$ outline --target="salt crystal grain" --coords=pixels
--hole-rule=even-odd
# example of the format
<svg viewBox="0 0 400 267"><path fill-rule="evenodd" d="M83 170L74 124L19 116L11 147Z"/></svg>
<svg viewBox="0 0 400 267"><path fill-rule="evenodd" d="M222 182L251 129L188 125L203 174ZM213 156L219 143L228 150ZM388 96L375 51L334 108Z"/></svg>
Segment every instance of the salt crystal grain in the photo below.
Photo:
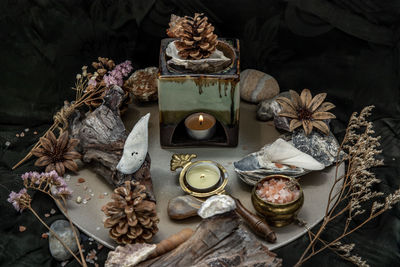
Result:
<svg viewBox="0 0 400 267"><path fill-rule="evenodd" d="M17 134L16 133L16 137L19 137L21 135Z"/></svg>
<svg viewBox="0 0 400 267"><path fill-rule="evenodd" d="M50 215L51 214L47 213L43 215L46 217L50 217Z"/></svg>
<svg viewBox="0 0 400 267"><path fill-rule="evenodd" d="M104 196L107 196L109 194L106 192L104 192Z"/></svg>
<svg viewBox="0 0 400 267"><path fill-rule="evenodd" d="M101 228L100 227L96 227L96 229L98 232Z"/></svg>
<svg viewBox="0 0 400 267"><path fill-rule="evenodd" d="M85 204L87 204L87 199L85 199L87 198L83 199L82 203Z"/></svg>
<svg viewBox="0 0 400 267"><path fill-rule="evenodd" d="M68 261L63 261L62 263L61 261L61 266L63 267L67 265Z"/></svg>
<svg viewBox="0 0 400 267"><path fill-rule="evenodd" d="M25 136L24 132L21 132L20 135L20 137L24 137Z"/></svg>
<svg viewBox="0 0 400 267"><path fill-rule="evenodd" d="M94 193L89 194L92 196L90 197L94 197Z"/></svg>
<svg viewBox="0 0 400 267"><path fill-rule="evenodd" d="M50 215L51 213L52 215L56 213L56 210L55 209L51 209L50 211Z"/></svg>
<svg viewBox="0 0 400 267"><path fill-rule="evenodd" d="M70 180L71 176L70 175L66 175L65 180L68 181Z"/></svg>
<svg viewBox="0 0 400 267"><path fill-rule="evenodd" d="M256 190L257 195L259 195L262 200L268 202L281 204L290 202L296 199L300 196L300 192L297 188L292 191L290 188L291 184L287 181L282 179L270 179L261 184L258 185L259 190Z"/></svg>
<svg viewBox="0 0 400 267"><path fill-rule="evenodd" d="M11 142L7 141L6 140L5 145L7 147L11 145Z"/></svg>
<svg viewBox="0 0 400 267"><path fill-rule="evenodd" d="M92 189L89 189L88 192L91 193L92 193Z"/></svg>
<svg viewBox="0 0 400 267"><path fill-rule="evenodd" d="M94 241L94 239L92 238L87 239L90 241Z"/></svg>
<svg viewBox="0 0 400 267"><path fill-rule="evenodd" d="M29 128L25 128L24 130L25 132L29 132Z"/></svg>
<svg viewBox="0 0 400 267"><path fill-rule="evenodd" d="M37 135L39 133L36 131L34 131L34 134Z"/></svg>
<svg viewBox="0 0 400 267"><path fill-rule="evenodd" d="M78 196L76 199L76 203L80 204L82 201L82 197Z"/></svg>

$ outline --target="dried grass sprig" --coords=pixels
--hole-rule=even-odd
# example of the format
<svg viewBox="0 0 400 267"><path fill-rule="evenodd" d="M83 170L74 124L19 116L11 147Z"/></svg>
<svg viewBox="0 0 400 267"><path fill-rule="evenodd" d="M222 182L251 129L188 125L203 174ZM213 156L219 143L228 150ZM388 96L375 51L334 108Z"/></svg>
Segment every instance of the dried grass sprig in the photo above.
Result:
<svg viewBox="0 0 400 267"><path fill-rule="evenodd" d="M113 61L107 58L98 57L98 62L91 63L96 70L93 74L87 71L87 66L82 66L82 73L76 75L76 80L75 85L72 89L76 91L75 100L70 103L68 101L64 101L64 105L53 117L53 125L44 133L42 137L46 136L51 132L53 132L58 129L60 136L68 127L68 118L78 109L85 105L89 106L91 111L97 107L103 100L106 90L114 84L119 85L122 79L126 77L132 70L131 63L130 61L126 61L116 66ZM32 150L42 147L42 143L39 140L22 160L17 163L12 169L15 169L27 160L33 155Z"/></svg>
<svg viewBox="0 0 400 267"><path fill-rule="evenodd" d="M344 259L349 261L359 266L368 266L367 262L357 255L352 255L351 252L355 246L354 244L346 244L340 243L342 239L359 229L367 223L391 208L400 201L400 188L391 194L385 196L384 192L374 191L373 186L380 181L371 170L372 168L383 165L383 160L376 158L382 152L379 141L380 137L376 137L373 128L373 123L367 119L371 114L372 106L367 106L359 114L353 113L351 117L342 143L338 152L338 156L341 151L347 152L347 156L337 162L336 169L335 180L329 194L324 218L321 227L314 233L308 228L310 242L298 261L295 266L300 266L312 257L328 248ZM331 241L324 241L320 237L330 223L341 216L346 216L342 233ZM347 162L347 169L345 175L338 177L338 168L343 162ZM350 225L354 218L364 213L368 214L367 217L355 225ZM334 190L339 183L341 183L338 193L333 194ZM384 196L384 202L374 199L380 199Z"/></svg>

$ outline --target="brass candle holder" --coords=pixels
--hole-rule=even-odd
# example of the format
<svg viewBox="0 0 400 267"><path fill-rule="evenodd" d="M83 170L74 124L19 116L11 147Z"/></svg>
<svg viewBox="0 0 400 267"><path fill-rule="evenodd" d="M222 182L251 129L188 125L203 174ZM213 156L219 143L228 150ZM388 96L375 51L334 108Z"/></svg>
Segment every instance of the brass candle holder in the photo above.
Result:
<svg viewBox="0 0 400 267"><path fill-rule="evenodd" d="M170 168L172 172L179 168L183 168L179 176L179 182L182 189L190 195L196 198L205 198L219 194L226 194L225 189L228 182L228 174L225 168L217 162L206 160L196 161L192 162L192 159L198 157L194 154L174 154L170 163ZM247 223L254 232L256 234L267 240L268 242L272 243L276 242L276 236L275 234L264 220L244 207L239 200L231 196L235 200L236 206L236 211ZM202 164L208 166L215 166L219 171L219 181L214 185L207 188L194 188L187 182L187 176L191 169L197 166L201 166ZM202 202L202 200L198 199L198 201Z"/></svg>
<svg viewBox="0 0 400 267"><path fill-rule="evenodd" d="M194 161L190 161L198 156L194 154L174 154L171 160L171 170L174 171L179 168L183 168L182 169L179 176L179 182L182 189L187 193L195 197L204 198L214 195L219 194L225 193L225 188L228 182L228 174L225 168L220 164L216 162L208 160ZM217 182L206 188L200 186L196 187L192 182L188 182L188 176L195 167L203 167L206 171L207 167L214 169L218 171L219 178ZM198 179L202 179L207 178L200 175Z"/></svg>

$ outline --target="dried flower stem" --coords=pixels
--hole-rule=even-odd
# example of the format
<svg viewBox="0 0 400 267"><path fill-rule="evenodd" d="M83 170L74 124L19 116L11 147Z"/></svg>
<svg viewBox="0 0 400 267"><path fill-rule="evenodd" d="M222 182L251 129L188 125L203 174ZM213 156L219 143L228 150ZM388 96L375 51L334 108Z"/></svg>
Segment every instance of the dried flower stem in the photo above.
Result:
<svg viewBox="0 0 400 267"><path fill-rule="evenodd" d="M305 250L296 264L296 266L300 266L310 258L328 248L332 250L341 257L359 266L367 266L369 265L358 256L349 254L355 244L338 246L341 239L349 235L363 226L389 209L395 204L400 201L400 189L385 197L385 203L375 202L368 207L360 206L367 201L385 195L381 192L372 191L372 185L380 182L369 169L374 167L383 165L383 161L375 159L382 151L377 149L380 145L379 141L380 137L374 137L373 124L366 119L371 113L373 106L370 106L363 109L358 117L356 113L352 114L342 143L338 152L338 160L336 164L335 180L330 190L329 194L324 218L322 224L315 234L309 230L310 243ZM323 241L320 237L330 222L347 213L342 233L331 242ZM369 216L356 226L350 227L353 218L365 212L369 207ZM348 164L345 176L338 177L338 168L346 160ZM342 151L346 151L347 155L343 160L339 160L339 156ZM339 192L332 194L339 182L342 182ZM339 204L344 204L341 208L338 210ZM318 248L315 245L322 243Z"/></svg>
<svg viewBox="0 0 400 267"><path fill-rule="evenodd" d="M61 207L64 213L65 217L69 220L70 226L74 234L75 240L78 246L79 253L84 267L88 267L87 266L83 253L79 240L78 235L74 226L73 225L72 221L68 214L67 207L66 209L67 205L65 198L62 195L61 197L64 205L60 204L62 203L60 202L54 198L59 207Z"/></svg>
<svg viewBox="0 0 400 267"><path fill-rule="evenodd" d="M55 171L51 171L53 172L38 174L40 173L33 172L27 173L23 175L23 184L26 189L33 189L39 191L48 195L54 200L58 207L60 207L64 213L65 217L68 219L71 229L73 232L76 243L78 247L79 253L82 261L80 263L82 266L87 267L86 261L82 251L77 232L76 231L71 219L68 214L67 205L65 196L71 193L67 190L59 190L66 186L65 182ZM62 204L56 196L52 194L52 187L58 188L58 192L56 189L54 192L59 194L57 196L61 198ZM30 203L28 203L24 206L30 207ZM41 222L43 221L39 218Z"/></svg>
<svg viewBox="0 0 400 267"><path fill-rule="evenodd" d="M102 92L107 88L102 86L98 86L94 90L86 92L78 99L73 103L71 105L68 109L75 110L80 107L87 101L91 101L98 98L97 94ZM16 164L12 167L13 170L17 168L18 167L32 156L32 150L42 146L40 139L23 159ZM58 128L65 128L66 125L63 125L63 121L56 118L55 118L52 126L47 130L43 136L47 136L47 133L51 132ZM65 109L63 107L61 110ZM78 93L77 96L79 95Z"/></svg>
<svg viewBox="0 0 400 267"><path fill-rule="evenodd" d="M57 239L70 253L78 262L81 266L86 266L86 264L84 261L85 265L83 265L81 261L79 259L71 250L57 234L46 224L34 210L30 205L27 208L31 211L40 222L54 235Z"/></svg>

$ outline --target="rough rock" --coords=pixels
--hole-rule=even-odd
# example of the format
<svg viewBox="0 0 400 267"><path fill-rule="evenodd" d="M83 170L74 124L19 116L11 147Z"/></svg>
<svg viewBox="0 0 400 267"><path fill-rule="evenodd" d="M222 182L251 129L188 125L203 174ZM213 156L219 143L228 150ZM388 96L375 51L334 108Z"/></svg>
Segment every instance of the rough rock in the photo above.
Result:
<svg viewBox="0 0 400 267"><path fill-rule="evenodd" d="M273 119L275 115L279 113L281 110L281 106L275 101L277 97L285 97L290 98L290 93L287 91L285 91L276 96L271 99L268 99L263 101L258 104L257 113L257 119L263 121L267 121Z"/></svg>
<svg viewBox="0 0 400 267"><path fill-rule="evenodd" d="M169 203L168 204L168 214L171 219L176 219L178 220L188 218L194 216L196 216L198 210L201 206L202 205L202 201L194 197L189 195L184 195L186 196L180 196L170 199Z"/></svg>
<svg viewBox="0 0 400 267"><path fill-rule="evenodd" d="M230 197L231 196L225 195L216 195L209 198L205 201L197 212L200 217L204 219L207 218L211 217L215 215L225 213L233 210L237 208L236 207L235 200Z"/></svg>
<svg viewBox="0 0 400 267"><path fill-rule="evenodd" d="M293 133L291 141L296 148L305 153L311 156L318 161L324 164L326 167L331 165L337 161L337 156L339 148L339 143L331 132L329 135L322 134L316 131L312 131L310 135L306 136L304 130L302 129ZM339 157L343 157L346 153L342 152Z"/></svg>
<svg viewBox="0 0 400 267"><path fill-rule="evenodd" d="M280 90L279 85L275 78L267 74L257 70L251 69L247 69L242 72L241 73L240 90L240 94L242 99L248 102L254 103L258 103L261 101L272 98L278 94Z"/></svg>
<svg viewBox="0 0 400 267"><path fill-rule="evenodd" d="M156 244L136 243L138 244L128 244L124 246L118 246L114 251L110 251L104 266L107 267L130 267L135 266L142 261L146 259L153 253L156 251Z"/></svg>
<svg viewBox="0 0 400 267"><path fill-rule="evenodd" d="M124 87L134 95L135 99L141 102L157 101L158 97L158 84L157 79L158 67L149 67L147 68L138 70L133 73L125 83Z"/></svg>
<svg viewBox="0 0 400 267"><path fill-rule="evenodd" d="M288 118L279 116L276 115L274 118L274 124L275 128L279 129L290 132L290 120Z"/></svg>
<svg viewBox="0 0 400 267"><path fill-rule="evenodd" d="M78 250L78 247L75 239L74 234L69 222L65 220L57 220L52 223L50 227L75 254ZM54 235L50 231L49 238L49 247L51 255L58 261L63 261L67 260L73 256L69 252ZM79 238L79 232L75 229L77 232Z"/></svg>

